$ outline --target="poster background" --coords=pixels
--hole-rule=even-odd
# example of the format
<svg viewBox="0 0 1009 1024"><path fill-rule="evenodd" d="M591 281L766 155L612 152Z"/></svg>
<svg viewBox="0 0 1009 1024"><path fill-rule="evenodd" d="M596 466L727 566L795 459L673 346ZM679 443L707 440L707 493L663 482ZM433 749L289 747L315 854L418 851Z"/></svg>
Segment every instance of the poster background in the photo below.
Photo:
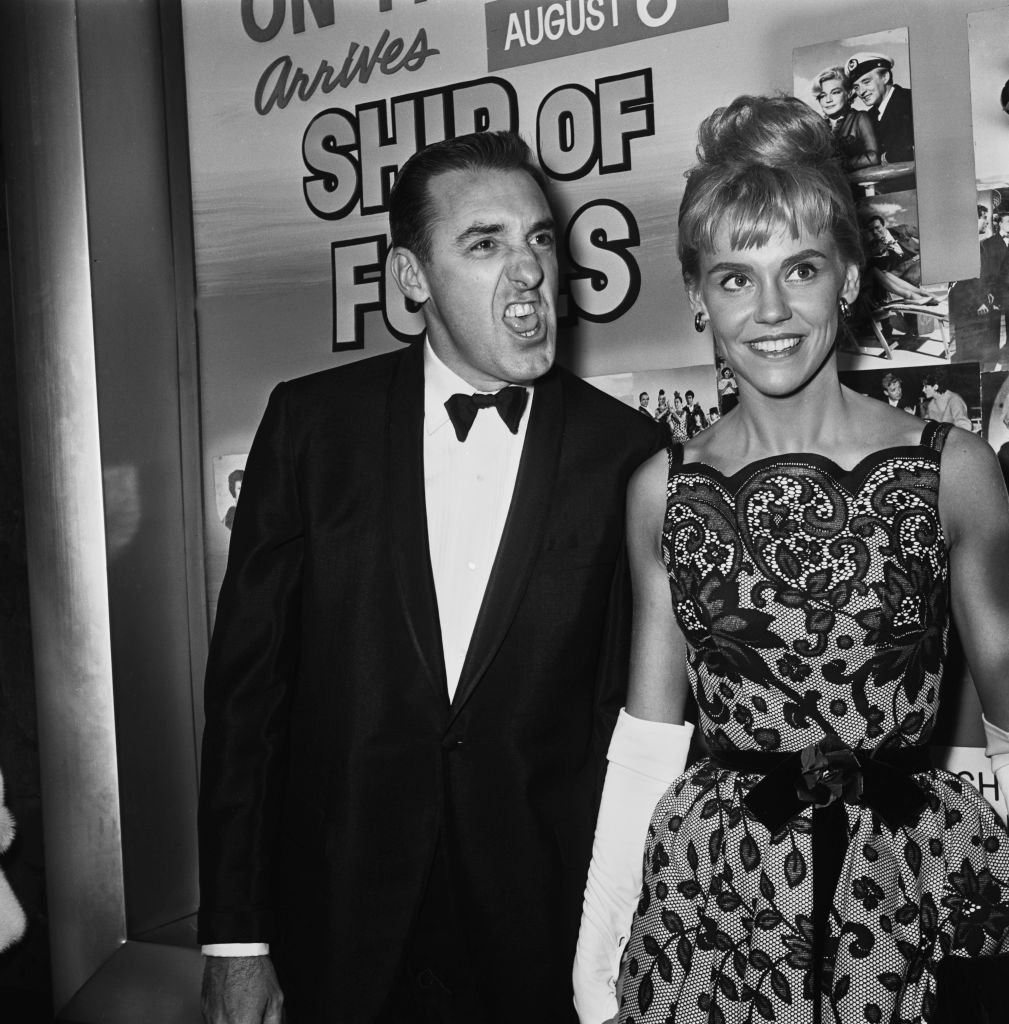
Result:
<svg viewBox="0 0 1009 1024"><path fill-rule="evenodd" d="M334 242L385 233L385 214L354 215L343 220L323 221L312 215L302 196L302 137L310 119L328 107L345 108L488 77L484 8L478 0L340 0L338 25L316 28L307 2L278 0L286 21L273 40L253 43L242 29L239 0L183 0L196 247L208 614L212 618L230 536L218 521L213 482L213 459L247 451L270 389L278 381L396 347L377 312L364 316L364 349L333 353L330 248ZM516 91L520 132L535 145L538 104L555 88L574 85L593 93L600 78L649 70L652 87L653 134L630 140L631 169L557 183L553 194L562 223L585 202L610 198L632 211L641 238L632 253L642 270L640 291L630 309L609 325L583 321L561 333L561 361L586 377L711 364L710 334L695 335L675 258L675 218L701 117L741 93L791 92L793 49L906 27L914 82L917 184L923 283L939 283L978 276L973 155L971 136L966 0L922 0L910 6L901 0L731 0L726 21L492 73ZM384 30L409 42L423 29L430 47L440 50L419 68L371 78L261 116L252 108L256 81L268 63L284 55L311 71L324 58L339 66L352 43L373 46ZM893 363L921 363L926 357L896 350ZM306 31L293 32L291 10L305 11ZM254 0L261 21L273 5L267 0ZM966 705L953 719L973 719L976 709ZM535 8L535 0L515 0L513 7Z"/></svg>
<svg viewBox="0 0 1009 1024"><path fill-rule="evenodd" d="M1009 180L1009 118L999 106L1000 93L1009 76L1009 49L1006 44L1009 37L1009 6L972 13L968 16L968 27L971 71L970 82L976 180L978 190L1006 185Z"/></svg>

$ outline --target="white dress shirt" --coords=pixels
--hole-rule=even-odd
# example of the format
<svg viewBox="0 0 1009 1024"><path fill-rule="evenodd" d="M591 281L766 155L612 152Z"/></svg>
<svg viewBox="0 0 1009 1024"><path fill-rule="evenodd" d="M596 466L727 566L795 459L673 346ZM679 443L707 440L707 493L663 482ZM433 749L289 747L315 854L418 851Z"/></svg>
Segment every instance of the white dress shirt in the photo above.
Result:
<svg viewBox="0 0 1009 1024"><path fill-rule="evenodd" d="M516 434L512 434L494 407L480 410L465 442L458 441L444 404L455 393L473 394L475 390L444 364L425 341L424 473L429 547L439 613L449 701L454 696L510 506L529 417L531 401L527 402Z"/></svg>
<svg viewBox="0 0 1009 1024"><path fill-rule="evenodd" d="M449 700L454 696L510 506L534 394L532 388L516 434L512 434L494 407L479 410L465 443L458 440L444 404L455 393L474 394L474 389L444 364L424 340L424 428L423 448L426 507L430 555L438 606ZM268 943L208 943L201 948L205 955L224 956L268 955Z"/></svg>

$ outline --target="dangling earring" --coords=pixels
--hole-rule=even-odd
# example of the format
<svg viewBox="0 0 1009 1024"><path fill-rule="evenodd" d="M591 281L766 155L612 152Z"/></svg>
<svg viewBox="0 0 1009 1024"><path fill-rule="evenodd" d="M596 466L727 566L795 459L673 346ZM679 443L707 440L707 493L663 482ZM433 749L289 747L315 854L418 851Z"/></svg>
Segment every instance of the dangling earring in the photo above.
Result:
<svg viewBox="0 0 1009 1024"><path fill-rule="evenodd" d="M838 301L839 309L841 318L846 321L850 318L851 312L850 305L842 295Z"/></svg>
<svg viewBox="0 0 1009 1024"><path fill-rule="evenodd" d="M696 312L694 320L694 328L696 332L703 333L707 325L707 320L702 312Z"/></svg>

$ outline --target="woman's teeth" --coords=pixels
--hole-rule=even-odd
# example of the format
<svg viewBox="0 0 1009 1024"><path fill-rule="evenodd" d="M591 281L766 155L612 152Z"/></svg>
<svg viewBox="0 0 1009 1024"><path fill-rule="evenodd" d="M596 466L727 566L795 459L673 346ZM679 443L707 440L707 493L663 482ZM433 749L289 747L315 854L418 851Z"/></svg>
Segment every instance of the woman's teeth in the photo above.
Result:
<svg viewBox="0 0 1009 1024"><path fill-rule="evenodd" d="M760 352L767 353L779 353L792 350L800 344L801 337L790 337L758 340L750 342L750 347Z"/></svg>

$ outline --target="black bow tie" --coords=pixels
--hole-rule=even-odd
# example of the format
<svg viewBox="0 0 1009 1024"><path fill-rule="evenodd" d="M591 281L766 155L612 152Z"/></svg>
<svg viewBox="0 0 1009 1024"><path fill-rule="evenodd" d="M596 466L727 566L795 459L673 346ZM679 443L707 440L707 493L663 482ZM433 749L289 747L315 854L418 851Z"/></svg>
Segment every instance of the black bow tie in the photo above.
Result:
<svg viewBox="0 0 1009 1024"><path fill-rule="evenodd" d="M495 407L504 423L512 433L516 434L528 397L528 391L522 386L508 386L493 394L478 393L469 395L463 394L454 394L445 402L445 406L459 441L465 441L480 409Z"/></svg>

